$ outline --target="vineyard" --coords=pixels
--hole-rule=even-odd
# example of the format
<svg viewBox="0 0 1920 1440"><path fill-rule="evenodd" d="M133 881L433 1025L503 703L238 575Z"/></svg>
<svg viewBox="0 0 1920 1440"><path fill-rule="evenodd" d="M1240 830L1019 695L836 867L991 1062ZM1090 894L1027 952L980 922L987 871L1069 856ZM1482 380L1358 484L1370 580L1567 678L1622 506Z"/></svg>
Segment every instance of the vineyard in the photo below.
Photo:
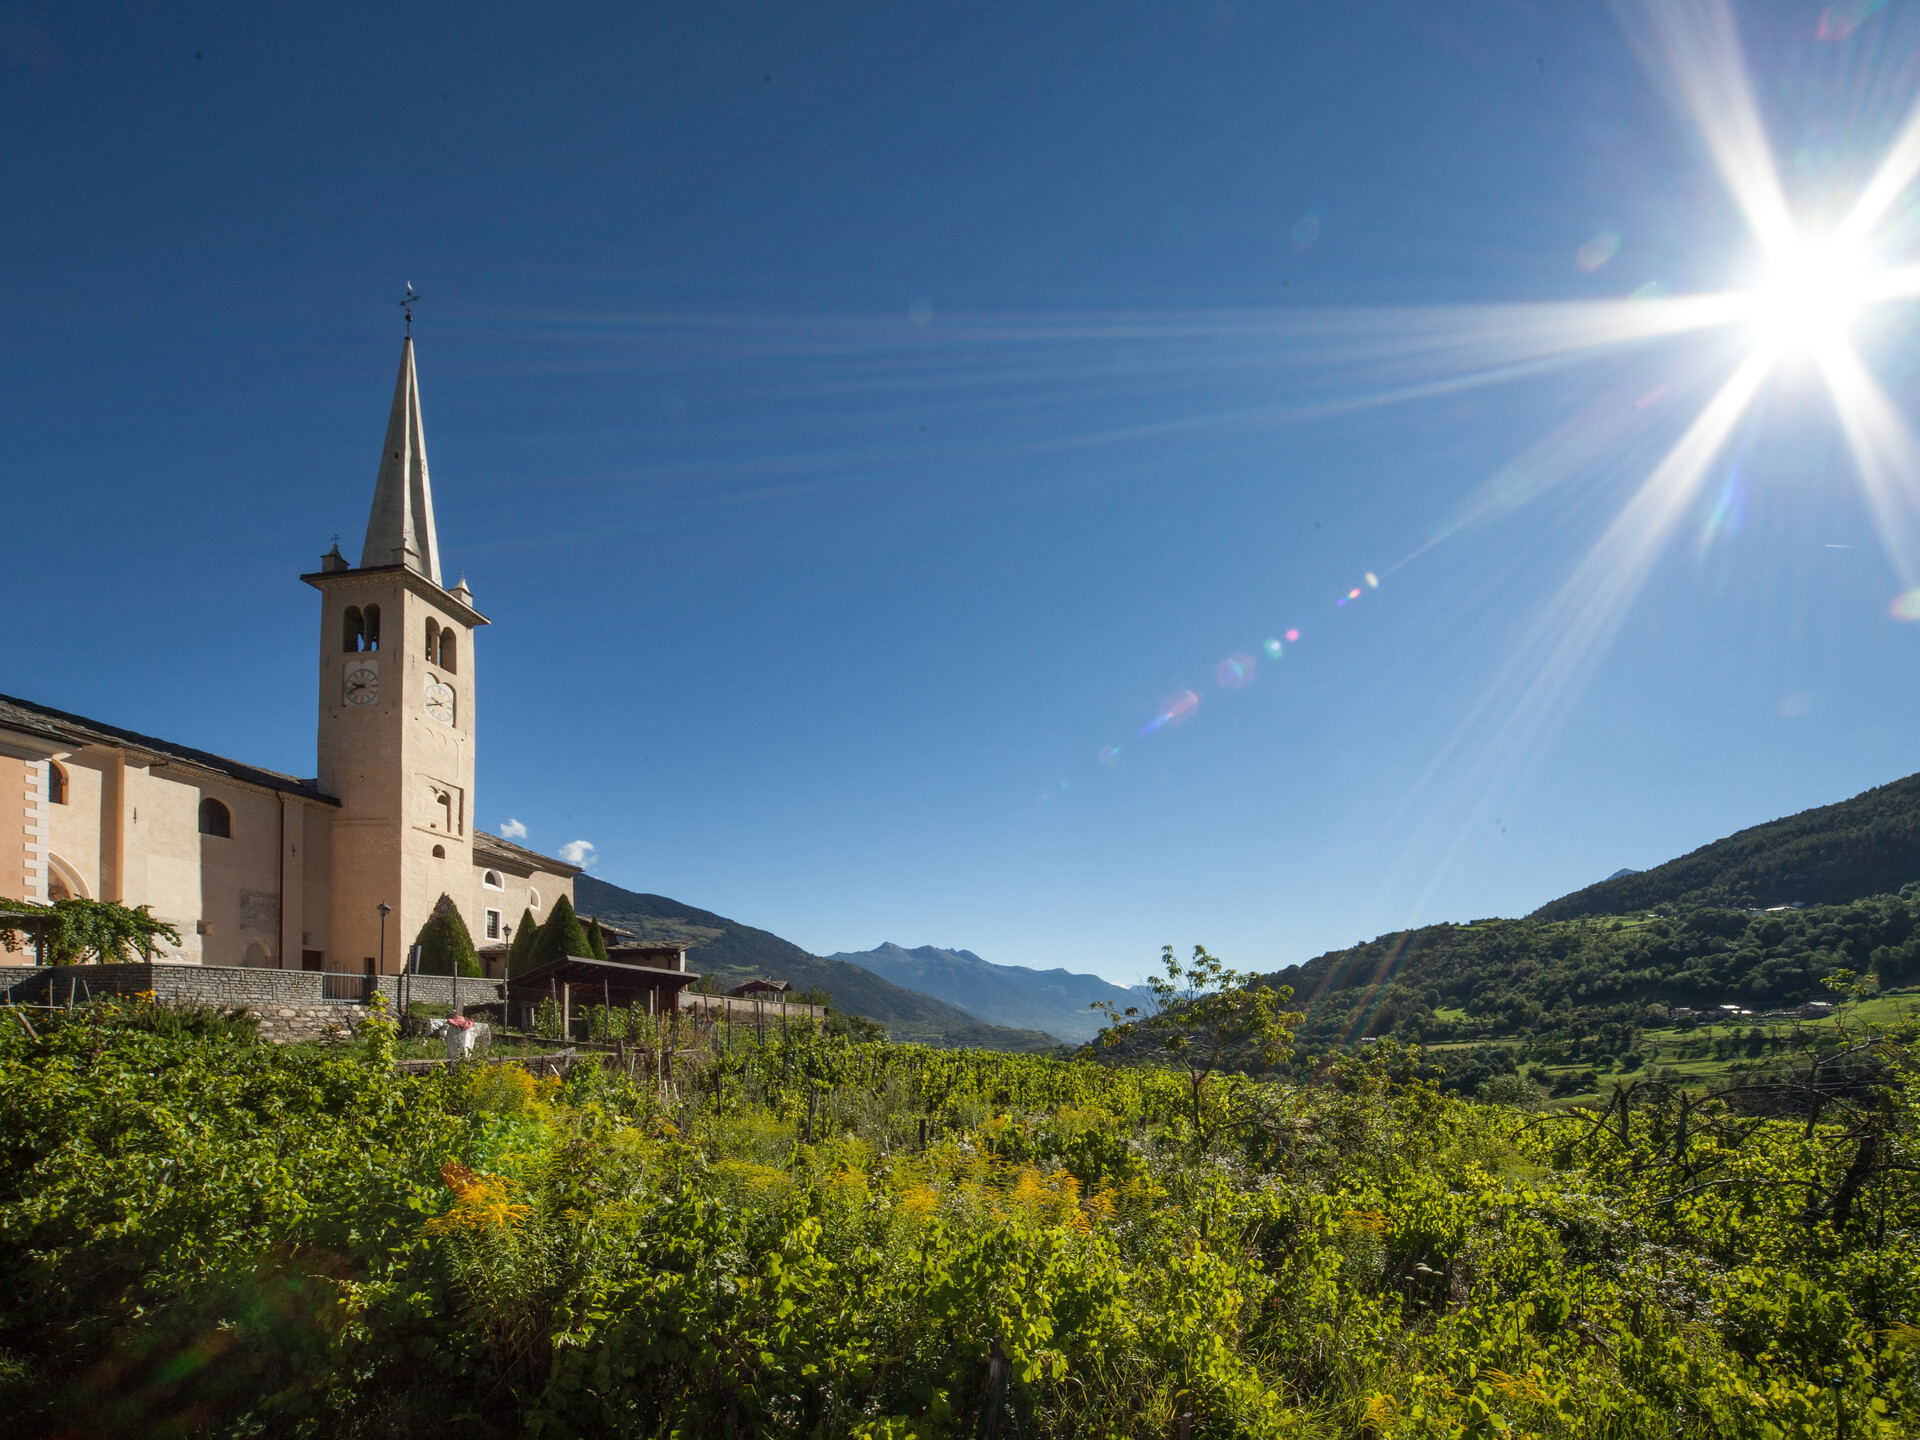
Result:
<svg viewBox="0 0 1920 1440"><path fill-rule="evenodd" d="M1194 1063L1117 1065L824 1038L798 1028L713 1035L655 1030L645 1016L611 1016L620 1052L544 1081L509 1063L395 1076L393 1026L377 1018L350 1047L268 1047L233 1017L187 1018L125 1001L17 1023L0 1043L0 1382L16 1434L125 1436L403 1435L1029 1437L1898 1436L1920 1429L1920 1277L1911 1036L1856 1028L1838 1051L1720 1095L1652 1081L1617 1087L1600 1108L1555 1111L1474 1103L1436 1087L1418 1055L1386 1043L1281 1082L1213 1072Z"/></svg>

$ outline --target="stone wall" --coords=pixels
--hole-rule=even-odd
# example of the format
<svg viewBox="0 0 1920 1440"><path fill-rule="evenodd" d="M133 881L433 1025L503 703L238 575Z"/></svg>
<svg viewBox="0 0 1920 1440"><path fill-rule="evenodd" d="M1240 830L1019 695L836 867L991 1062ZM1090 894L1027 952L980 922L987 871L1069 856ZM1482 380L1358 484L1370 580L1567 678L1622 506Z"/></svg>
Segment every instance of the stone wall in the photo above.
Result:
<svg viewBox="0 0 1920 1440"><path fill-rule="evenodd" d="M319 972L154 962L124 964L44 967L0 965L0 1004L62 1007L105 996L132 996L150 992L161 1002L244 1007L259 1016L262 1038L280 1041L351 1035L369 1012L362 1000L376 987L396 1012L403 992L410 1001L440 1006L471 1006L499 1002L499 982L442 976L324 976ZM329 989L343 998L328 1000Z"/></svg>

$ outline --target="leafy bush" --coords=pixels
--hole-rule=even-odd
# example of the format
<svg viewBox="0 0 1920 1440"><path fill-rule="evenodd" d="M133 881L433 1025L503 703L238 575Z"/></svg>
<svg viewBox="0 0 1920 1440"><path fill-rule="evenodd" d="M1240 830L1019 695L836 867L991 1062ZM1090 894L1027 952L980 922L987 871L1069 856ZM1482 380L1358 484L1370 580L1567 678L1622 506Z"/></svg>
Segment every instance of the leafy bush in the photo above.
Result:
<svg viewBox="0 0 1920 1440"><path fill-rule="evenodd" d="M64 965L93 961L105 963L150 960L158 954L161 940L178 946L182 939L176 928L153 917L148 905L129 908L117 902L75 897L45 905L30 902L0 899L0 912L43 917L44 923L31 929L21 926L0 926L0 947L11 953L35 946L37 934L47 963Z"/></svg>
<svg viewBox="0 0 1920 1440"><path fill-rule="evenodd" d="M1216 1072L1195 1100L1185 1071L858 1042L795 1028L758 1037L691 1030L691 1016L643 1027L623 1066L577 1063L561 1083L498 1064L421 1078L392 1073L392 1022L376 1005L355 1051L273 1047L96 1022L0 1043L0 1381L18 1434L396 1436L459 1428L473 1435L898 1436L1266 1436L1309 1440L1518 1436L1894 1438L1920 1426L1920 1185L1905 1159L1916 1141L1913 1036L1858 1036L1876 1066L1828 1086L1817 1065L1775 1089L1819 1107L1769 1120L1722 1098L1640 1080L1599 1114L1474 1105L1418 1077L1421 1057L1386 1043L1325 1064L1308 1084Z"/></svg>

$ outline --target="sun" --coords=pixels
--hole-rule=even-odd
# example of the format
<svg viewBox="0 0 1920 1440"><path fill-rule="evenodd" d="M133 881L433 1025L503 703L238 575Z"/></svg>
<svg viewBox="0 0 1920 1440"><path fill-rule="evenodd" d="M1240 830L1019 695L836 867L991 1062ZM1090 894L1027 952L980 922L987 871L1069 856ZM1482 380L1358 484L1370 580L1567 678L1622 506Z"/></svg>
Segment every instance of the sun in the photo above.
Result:
<svg viewBox="0 0 1920 1440"><path fill-rule="evenodd" d="M1748 319L1760 346L1774 353L1815 353L1844 338L1875 295L1874 276L1867 256L1859 248L1835 239L1811 243L1798 241L1773 258L1763 279L1748 295Z"/></svg>

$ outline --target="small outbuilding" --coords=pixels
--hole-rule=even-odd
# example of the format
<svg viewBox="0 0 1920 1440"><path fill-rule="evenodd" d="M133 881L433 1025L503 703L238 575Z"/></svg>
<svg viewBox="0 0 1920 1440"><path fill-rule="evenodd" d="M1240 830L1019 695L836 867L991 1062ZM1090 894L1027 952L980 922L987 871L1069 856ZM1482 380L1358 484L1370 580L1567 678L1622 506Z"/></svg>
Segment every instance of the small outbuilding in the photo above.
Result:
<svg viewBox="0 0 1920 1440"><path fill-rule="evenodd" d="M726 992L730 997L745 998L766 995L782 995L790 992L793 988L790 982L783 980L756 978L737 985Z"/></svg>
<svg viewBox="0 0 1920 1440"><path fill-rule="evenodd" d="M505 986L509 1017L518 1022L542 1000L552 1000L561 1010L564 1034L572 1034L572 1018L579 1007L598 1005L640 1009L657 1016L678 1009L680 992L703 977L687 970L571 956L545 964L508 980ZM677 954L684 965L684 947Z"/></svg>

